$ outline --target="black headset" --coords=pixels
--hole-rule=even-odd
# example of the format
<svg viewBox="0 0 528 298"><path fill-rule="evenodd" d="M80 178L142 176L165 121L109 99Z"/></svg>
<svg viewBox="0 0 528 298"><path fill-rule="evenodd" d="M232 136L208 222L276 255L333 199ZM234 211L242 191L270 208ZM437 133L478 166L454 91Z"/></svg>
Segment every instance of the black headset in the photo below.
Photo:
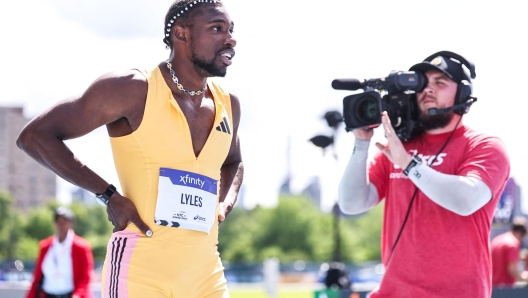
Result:
<svg viewBox="0 0 528 298"><path fill-rule="evenodd" d="M469 111L469 106L477 99L472 96L472 83L467 80L462 80L458 85L456 94L455 99L454 106L459 106L460 108L453 110L457 113L462 115ZM431 55L423 61L432 62L436 57L441 56L452 58L460 62L460 64L466 66L470 72L471 79L476 79L475 65L462 56L453 52L447 51L441 51Z"/></svg>

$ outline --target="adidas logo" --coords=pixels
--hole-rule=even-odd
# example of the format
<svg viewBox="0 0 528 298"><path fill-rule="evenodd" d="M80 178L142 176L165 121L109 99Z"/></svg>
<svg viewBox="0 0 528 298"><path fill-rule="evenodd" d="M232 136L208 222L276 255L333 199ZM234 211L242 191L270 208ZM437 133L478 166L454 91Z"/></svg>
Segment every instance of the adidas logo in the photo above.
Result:
<svg viewBox="0 0 528 298"><path fill-rule="evenodd" d="M221 131L225 133L231 134L228 122L226 118L224 116L223 121L220 122L220 125L216 127L216 129L217 131Z"/></svg>

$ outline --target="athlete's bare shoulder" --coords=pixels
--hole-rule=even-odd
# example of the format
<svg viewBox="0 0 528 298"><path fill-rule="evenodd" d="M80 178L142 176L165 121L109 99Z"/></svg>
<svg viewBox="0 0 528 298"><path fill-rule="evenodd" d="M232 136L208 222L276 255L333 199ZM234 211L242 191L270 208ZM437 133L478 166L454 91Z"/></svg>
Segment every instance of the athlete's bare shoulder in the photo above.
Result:
<svg viewBox="0 0 528 298"><path fill-rule="evenodd" d="M87 91L88 95L92 90L94 95L103 96L119 105L125 105L130 104L130 101L135 101L147 98L146 97L148 86L147 77L137 69L128 69L130 70L108 72L97 78Z"/></svg>
<svg viewBox="0 0 528 298"><path fill-rule="evenodd" d="M146 75L142 72L136 69L128 69L130 70L116 71L109 72L97 78L83 96L86 101L86 105L98 110L102 113L109 113L106 121L107 127L111 136L122 136L130 133L138 128L142 120L144 112L148 90L148 81Z"/></svg>

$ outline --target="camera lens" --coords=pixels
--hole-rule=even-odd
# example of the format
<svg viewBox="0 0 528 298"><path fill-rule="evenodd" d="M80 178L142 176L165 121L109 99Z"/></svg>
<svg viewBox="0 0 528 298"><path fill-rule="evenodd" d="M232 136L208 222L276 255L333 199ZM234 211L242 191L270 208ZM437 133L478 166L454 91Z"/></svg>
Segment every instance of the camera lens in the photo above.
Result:
<svg viewBox="0 0 528 298"><path fill-rule="evenodd" d="M378 99L368 96L361 99L357 104L356 114L357 118L365 124L371 124L375 122L379 119L380 115L380 109Z"/></svg>

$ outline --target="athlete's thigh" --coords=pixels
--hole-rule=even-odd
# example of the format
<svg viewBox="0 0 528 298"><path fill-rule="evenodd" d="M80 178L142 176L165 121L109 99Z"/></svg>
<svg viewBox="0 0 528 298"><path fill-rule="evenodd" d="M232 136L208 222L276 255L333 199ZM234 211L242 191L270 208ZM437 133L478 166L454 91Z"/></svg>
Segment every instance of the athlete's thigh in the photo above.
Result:
<svg viewBox="0 0 528 298"><path fill-rule="evenodd" d="M200 251L200 249L194 249L200 253L190 258L188 263L181 267L173 285L173 298L229 298L227 286L227 281L224 276L224 272L222 264L218 254L213 253L206 251ZM190 257L193 255L189 253Z"/></svg>
<svg viewBox="0 0 528 298"><path fill-rule="evenodd" d="M102 298L147 298L145 297L154 298L172 298L167 294L166 287L162 286L156 281L149 278L142 278L138 276L133 276L129 275L126 279L122 278L115 279L109 283L103 283L102 294Z"/></svg>
<svg viewBox="0 0 528 298"><path fill-rule="evenodd" d="M149 252L153 249L140 234L128 231L121 231L113 234L109 242L102 276L102 298L143 298L147 297L158 298L170 298L170 280L167 280L167 272L162 264L162 260L151 258L158 256Z"/></svg>
<svg viewBox="0 0 528 298"><path fill-rule="evenodd" d="M110 289L103 289L103 293L108 295L102 295L102 298L147 298L145 297L152 298L172 298L165 294L160 291L160 289L143 284L133 284L129 282L127 286L126 290L118 287L113 291L107 291ZM118 294L122 292L124 294Z"/></svg>
<svg viewBox="0 0 528 298"><path fill-rule="evenodd" d="M202 298L230 298L229 292L228 292L227 288L220 290L213 293Z"/></svg>

